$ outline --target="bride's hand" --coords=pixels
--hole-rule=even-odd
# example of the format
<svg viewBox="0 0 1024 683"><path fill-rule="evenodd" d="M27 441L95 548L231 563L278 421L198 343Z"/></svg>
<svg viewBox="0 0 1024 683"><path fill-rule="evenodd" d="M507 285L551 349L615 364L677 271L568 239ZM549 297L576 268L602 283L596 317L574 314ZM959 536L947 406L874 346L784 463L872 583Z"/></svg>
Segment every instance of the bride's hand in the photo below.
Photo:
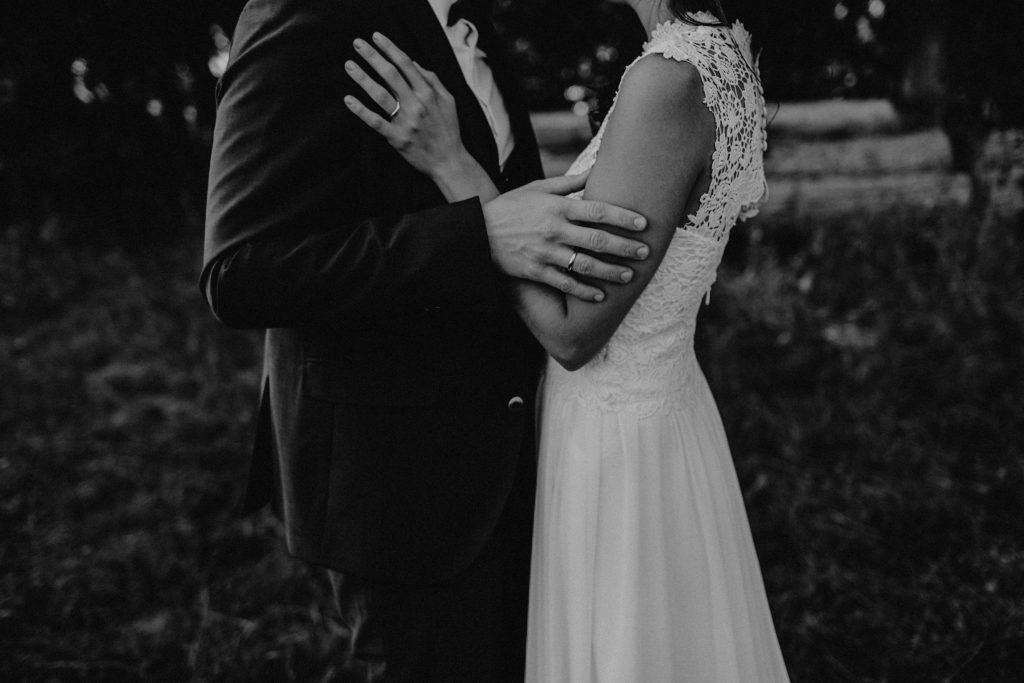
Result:
<svg viewBox="0 0 1024 683"><path fill-rule="evenodd" d="M353 96L345 96L345 105L367 125L381 135L414 167L435 180L466 161L468 154L461 141L455 99L434 73L423 68L382 34L376 32L372 38L384 55L368 43L358 38L354 43L355 48L388 87L383 87L352 60L345 63L346 71L386 115L382 116L372 111Z"/></svg>

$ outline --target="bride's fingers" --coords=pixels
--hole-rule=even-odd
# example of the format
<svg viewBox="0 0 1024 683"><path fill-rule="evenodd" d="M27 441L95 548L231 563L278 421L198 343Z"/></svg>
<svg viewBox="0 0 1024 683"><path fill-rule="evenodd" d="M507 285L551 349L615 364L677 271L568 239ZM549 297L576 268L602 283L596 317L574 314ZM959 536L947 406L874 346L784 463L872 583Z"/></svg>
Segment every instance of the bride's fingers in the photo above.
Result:
<svg viewBox="0 0 1024 683"><path fill-rule="evenodd" d="M404 99L408 102L414 96L409 84L395 65L376 50L372 45L361 39L356 39L353 44L357 51L377 73L400 101Z"/></svg>
<svg viewBox="0 0 1024 683"><path fill-rule="evenodd" d="M389 113L395 109L396 105L396 98L385 88L372 78L360 67L354 62L350 60L346 62L345 67L348 74L366 93L380 108L384 112Z"/></svg>
<svg viewBox="0 0 1024 683"><path fill-rule="evenodd" d="M390 141L390 134L392 125L383 118L371 111L356 98L352 96L346 96L343 101L350 111L368 126L382 135Z"/></svg>
<svg viewBox="0 0 1024 683"><path fill-rule="evenodd" d="M415 92L425 94L430 90L429 86L409 56L383 34L376 32L372 37L374 42L395 65Z"/></svg>
<svg viewBox="0 0 1024 683"><path fill-rule="evenodd" d="M417 62L413 61L413 65L424 80L428 83L431 88L440 94L445 97L451 97L451 94L434 72L424 68Z"/></svg>

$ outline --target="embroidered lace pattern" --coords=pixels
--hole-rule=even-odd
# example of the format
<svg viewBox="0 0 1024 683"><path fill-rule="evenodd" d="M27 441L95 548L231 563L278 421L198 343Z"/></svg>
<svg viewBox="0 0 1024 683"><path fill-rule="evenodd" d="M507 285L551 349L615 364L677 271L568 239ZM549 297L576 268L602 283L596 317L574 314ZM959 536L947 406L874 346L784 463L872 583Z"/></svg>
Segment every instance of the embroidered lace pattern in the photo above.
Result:
<svg viewBox="0 0 1024 683"><path fill-rule="evenodd" d="M714 282L731 227L739 220L754 216L768 192L763 169L763 153L766 148L764 99L747 31L738 23L731 27L696 26L678 20L658 25L637 61L653 53L692 64L699 72L703 83L704 101L716 120L716 139L711 161L711 180L707 192L702 195L697 212L678 228L660 267L603 351L584 367L570 374L553 361L548 364L547 393L554 401L572 397L593 408L615 412L629 411L644 417L693 405L699 370L693 351L693 338L699 304ZM614 102L603 125L569 170L571 174L587 171L596 161L607 122L614 112ZM698 21L714 22L714 16L703 12L695 16Z"/></svg>

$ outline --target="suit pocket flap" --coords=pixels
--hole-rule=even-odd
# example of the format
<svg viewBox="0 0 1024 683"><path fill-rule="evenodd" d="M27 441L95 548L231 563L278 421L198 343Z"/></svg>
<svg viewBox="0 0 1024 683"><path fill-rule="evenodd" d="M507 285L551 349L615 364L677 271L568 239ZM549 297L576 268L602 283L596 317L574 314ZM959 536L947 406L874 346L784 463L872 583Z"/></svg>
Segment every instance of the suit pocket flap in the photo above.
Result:
<svg viewBox="0 0 1024 683"><path fill-rule="evenodd" d="M310 397L334 402L361 405L400 406L424 406L434 404L438 397L438 384L436 378L425 376L423 372L388 363L361 362L357 360L335 361L307 360L304 365L303 392Z"/></svg>

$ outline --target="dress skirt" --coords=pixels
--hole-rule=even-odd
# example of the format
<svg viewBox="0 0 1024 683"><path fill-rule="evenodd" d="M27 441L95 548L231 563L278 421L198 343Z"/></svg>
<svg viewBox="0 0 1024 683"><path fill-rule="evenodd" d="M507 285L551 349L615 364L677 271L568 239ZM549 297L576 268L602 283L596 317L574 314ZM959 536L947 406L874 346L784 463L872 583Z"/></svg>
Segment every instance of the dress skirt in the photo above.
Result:
<svg viewBox="0 0 1024 683"><path fill-rule="evenodd" d="M693 400L649 415L588 405L549 379L542 390L538 485L531 574L526 681L537 683L628 683L789 681L777 640L740 489L720 416L704 376L698 367L693 378Z"/></svg>

